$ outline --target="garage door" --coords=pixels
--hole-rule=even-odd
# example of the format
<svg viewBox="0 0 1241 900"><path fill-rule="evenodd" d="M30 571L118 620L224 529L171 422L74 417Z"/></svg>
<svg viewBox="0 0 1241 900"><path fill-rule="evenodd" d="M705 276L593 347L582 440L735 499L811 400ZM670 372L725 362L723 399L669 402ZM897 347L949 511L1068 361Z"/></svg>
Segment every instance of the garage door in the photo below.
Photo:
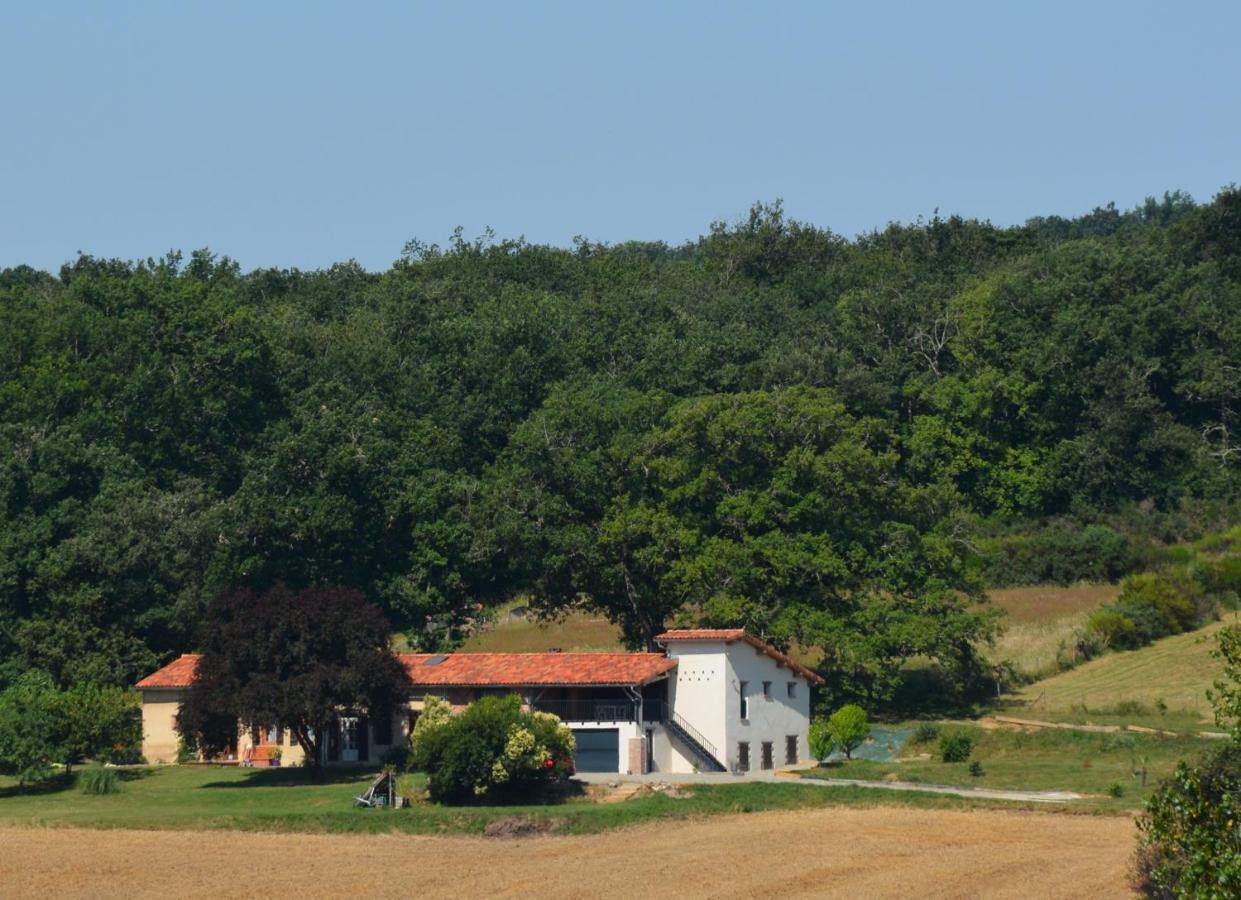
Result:
<svg viewBox="0 0 1241 900"><path fill-rule="evenodd" d="M607 772L616 773L619 769L619 731L615 729L575 729L573 733L576 740L577 750L575 757L575 767L578 772Z"/></svg>

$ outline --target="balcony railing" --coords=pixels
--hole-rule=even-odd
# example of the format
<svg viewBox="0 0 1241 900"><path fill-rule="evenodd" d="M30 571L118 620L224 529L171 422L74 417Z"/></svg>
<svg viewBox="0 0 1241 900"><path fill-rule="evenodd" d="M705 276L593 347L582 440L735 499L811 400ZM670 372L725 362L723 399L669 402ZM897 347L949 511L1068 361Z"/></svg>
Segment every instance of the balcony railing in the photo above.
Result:
<svg viewBox="0 0 1241 900"><path fill-rule="evenodd" d="M637 722L639 714L637 701L622 699L581 699L562 701L534 701L533 709L554 714L564 721L617 722ZM641 720L645 722L663 722L665 714L665 703L661 700L644 700L641 705Z"/></svg>

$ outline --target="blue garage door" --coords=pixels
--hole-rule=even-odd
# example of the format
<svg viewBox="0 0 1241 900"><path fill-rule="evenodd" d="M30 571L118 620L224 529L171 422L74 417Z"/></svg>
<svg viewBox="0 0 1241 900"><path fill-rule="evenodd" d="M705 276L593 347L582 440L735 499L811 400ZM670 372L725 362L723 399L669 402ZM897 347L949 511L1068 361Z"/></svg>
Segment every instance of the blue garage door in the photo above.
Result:
<svg viewBox="0 0 1241 900"><path fill-rule="evenodd" d="M575 756L575 767L578 772L605 772L616 773L619 769L619 731L615 729L575 729L573 733L576 740L577 750Z"/></svg>

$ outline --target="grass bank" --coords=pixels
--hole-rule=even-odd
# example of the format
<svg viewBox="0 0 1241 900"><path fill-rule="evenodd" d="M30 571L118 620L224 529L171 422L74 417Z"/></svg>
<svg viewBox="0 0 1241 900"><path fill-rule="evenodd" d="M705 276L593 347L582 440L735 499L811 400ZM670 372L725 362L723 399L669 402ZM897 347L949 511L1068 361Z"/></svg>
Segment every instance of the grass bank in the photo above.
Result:
<svg viewBox="0 0 1241 900"><path fill-rule="evenodd" d="M805 777L895 780L932 784L1041 791L1062 789L1090 796L1089 806L1099 811L1121 811L1139 808L1161 779L1172 773L1178 760L1196 758L1216 742L1186 736L1174 737L1130 733L1110 734L1058 730L1028 731L983 728L969 725L943 725L940 733L964 732L974 740L974 750L968 762L946 763L939 758L937 740L908 744L897 761L848 760L804 771ZM981 766L980 774L971 773L971 763ZM1120 797L1110 795L1115 786L1119 788ZM1146 769L1145 788L1139 773Z"/></svg>
<svg viewBox="0 0 1241 900"><path fill-rule="evenodd" d="M1020 804L857 788L822 789L811 785L754 783L686 787L678 798L655 793L616 803L600 803L581 797L553 805L455 808L423 805L404 810L372 810L355 808L351 801L368 783L372 772L332 772L322 781L299 769L258 770L229 767L190 766L126 769L121 793L101 796L84 795L72 787L55 787L34 792L21 792L9 781L0 781L0 826L269 831L323 833L449 833L482 834L489 824L511 818L530 819L547 830L565 834L594 833L647 821L754 812L849 806L905 806L936 809L987 808L1020 809Z"/></svg>

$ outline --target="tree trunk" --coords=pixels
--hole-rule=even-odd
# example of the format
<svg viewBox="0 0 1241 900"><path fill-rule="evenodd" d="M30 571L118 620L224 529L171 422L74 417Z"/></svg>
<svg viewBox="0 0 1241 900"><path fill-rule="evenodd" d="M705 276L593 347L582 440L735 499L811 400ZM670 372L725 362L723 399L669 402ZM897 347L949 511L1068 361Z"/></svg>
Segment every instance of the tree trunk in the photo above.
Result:
<svg viewBox="0 0 1241 900"><path fill-rule="evenodd" d="M320 743L323 737L322 729L313 730L305 723L298 723L292 727L303 750L304 758L304 765L309 768L317 770L320 764Z"/></svg>

